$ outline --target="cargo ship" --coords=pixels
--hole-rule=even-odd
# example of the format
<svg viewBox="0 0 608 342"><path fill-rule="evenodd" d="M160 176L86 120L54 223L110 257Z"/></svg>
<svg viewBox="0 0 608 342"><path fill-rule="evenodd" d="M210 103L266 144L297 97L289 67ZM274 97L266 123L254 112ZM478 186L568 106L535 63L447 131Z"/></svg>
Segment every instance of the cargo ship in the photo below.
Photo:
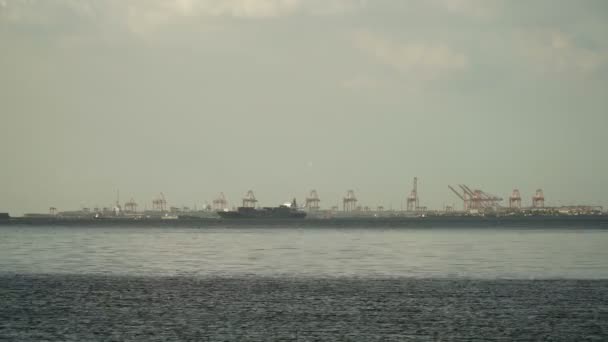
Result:
<svg viewBox="0 0 608 342"><path fill-rule="evenodd" d="M230 219L301 219L306 217L307 213L298 209L295 198L291 203L284 204L277 207L265 207L261 208L247 207L239 207L235 210L230 211L228 210L216 212L221 218Z"/></svg>

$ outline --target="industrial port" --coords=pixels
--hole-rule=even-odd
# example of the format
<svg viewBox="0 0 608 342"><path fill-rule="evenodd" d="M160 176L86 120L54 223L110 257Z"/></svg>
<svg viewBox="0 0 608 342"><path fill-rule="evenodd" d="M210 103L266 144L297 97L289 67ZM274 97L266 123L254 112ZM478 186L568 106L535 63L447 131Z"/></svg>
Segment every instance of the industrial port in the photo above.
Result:
<svg viewBox="0 0 608 342"><path fill-rule="evenodd" d="M337 201L333 198L331 203L341 203L341 206L335 204L324 208L318 190L312 189L296 209L306 212L306 219L340 219L393 218L458 217L491 217L566 216L598 216L607 214L601 206L584 205L546 206L543 189L536 189L528 201L523 198L519 189L514 189L506 201L501 197L476 188L472 188L465 184L448 185L447 190L460 205L447 205L440 209L430 209L420 204L421 201L417 177L414 177L410 191L404 197L405 207L397 210L379 205L375 206L362 205L354 190L347 190L344 196ZM253 190L249 190L239 201L238 205L231 206L224 193L220 193L211 201L200 208L170 205L165 195L161 193L150 201L151 209L146 203L144 210L133 198L121 203L118 190L113 205L92 208L84 207L77 210L62 211L52 205L46 213L30 213L23 215L24 219L112 219L135 220L220 219L218 212L234 210L238 208L261 208L260 203L256 197ZM530 203L526 207L523 203Z"/></svg>

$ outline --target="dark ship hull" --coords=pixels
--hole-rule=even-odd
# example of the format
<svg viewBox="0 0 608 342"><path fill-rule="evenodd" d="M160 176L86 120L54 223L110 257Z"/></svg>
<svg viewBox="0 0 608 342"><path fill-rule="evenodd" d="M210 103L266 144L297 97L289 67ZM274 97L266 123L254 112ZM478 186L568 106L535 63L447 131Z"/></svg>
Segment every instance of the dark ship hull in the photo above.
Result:
<svg viewBox="0 0 608 342"><path fill-rule="evenodd" d="M221 218L232 219L301 219L306 217L306 212L299 211L285 206L281 206L279 207L267 207L258 209L246 207L240 207L235 211L218 211L217 213Z"/></svg>

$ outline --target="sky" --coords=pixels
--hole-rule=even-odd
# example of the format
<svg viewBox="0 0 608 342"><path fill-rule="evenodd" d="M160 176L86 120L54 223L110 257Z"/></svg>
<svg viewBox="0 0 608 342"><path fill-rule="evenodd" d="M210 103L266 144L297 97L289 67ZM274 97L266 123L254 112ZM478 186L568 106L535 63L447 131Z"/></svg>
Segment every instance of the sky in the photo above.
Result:
<svg viewBox="0 0 608 342"><path fill-rule="evenodd" d="M432 208L462 204L446 185L466 184L507 199L514 187L520 190L526 206L537 188L544 189L547 205L588 204L608 206L608 2L601 0L541 0L521 1L471 0L0 0L0 210L16 215L31 212L47 212L51 205L63 210L112 205L119 189L121 202L133 198L142 208L151 208L153 198L163 191L170 206L203 206L223 191L231 205L237 205L248 190L253 190L262 205L276 205L295 197L301 202L312 188L318 191L323 208L338 205L348 189L353 189L361 205L401 209L415 176L419 179L420 204Z"/></svg>

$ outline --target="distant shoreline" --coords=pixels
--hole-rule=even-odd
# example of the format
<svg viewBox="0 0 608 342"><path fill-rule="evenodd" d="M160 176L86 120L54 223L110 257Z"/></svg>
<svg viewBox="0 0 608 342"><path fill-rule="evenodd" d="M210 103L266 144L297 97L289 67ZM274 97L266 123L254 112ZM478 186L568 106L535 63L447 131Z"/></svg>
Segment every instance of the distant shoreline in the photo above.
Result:
<svg viewBox="0 0 608 342"><path fill-rule="evenodd" d="M201 218L162 219L156 218L135 219L129 218L107 218L101 219L79 218L13 218L6 220L0 220L0 226L72 226L105 227L187 227L199 228L210 227L284 227L303 228L307 227L330 228L400 228L483 228L502 227L525 228L603 228L608 229L608 215L591 215L587 216L479 216L440 216L418 217L367 217L333 218L279 219L235 219Z"/></svg>

